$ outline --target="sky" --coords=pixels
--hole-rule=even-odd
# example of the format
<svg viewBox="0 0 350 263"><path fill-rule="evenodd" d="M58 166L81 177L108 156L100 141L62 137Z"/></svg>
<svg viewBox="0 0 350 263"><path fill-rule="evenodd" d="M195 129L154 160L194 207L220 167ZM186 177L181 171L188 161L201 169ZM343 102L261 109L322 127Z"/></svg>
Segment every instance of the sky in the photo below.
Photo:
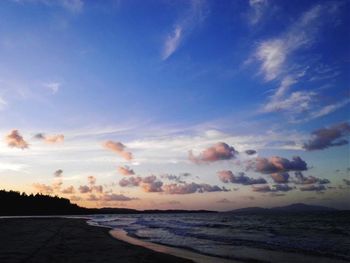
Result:
<svg viewBox="0 0 350 263"><path fill-rule="evenodd" d="M3 0L0 6L0 188L11 190L62 196L84 207L125 207L139 209L206 209L222 211L251 206L274 207L298 202L350 209L350 160L349 156L350 116L350 96L349 1L303 1L253 0L219 1L191 0L165 1Z"/></svg>

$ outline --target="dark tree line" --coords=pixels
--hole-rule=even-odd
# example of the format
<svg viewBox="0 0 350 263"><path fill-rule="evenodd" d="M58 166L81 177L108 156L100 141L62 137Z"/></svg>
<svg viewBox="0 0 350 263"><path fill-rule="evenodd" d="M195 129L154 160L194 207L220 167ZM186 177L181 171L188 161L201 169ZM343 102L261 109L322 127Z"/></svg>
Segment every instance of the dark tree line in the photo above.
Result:
<svg viewBox="0 0 350 263"><path fill-rule="evenodd" d="M74 214L85 214L89 212L88 209L82 208L75 204L70 203L70 200L56 196L51 196L39 194L32 194L28 195L24 193L13 191L0 190L0 215L51 215Z"/></svg>

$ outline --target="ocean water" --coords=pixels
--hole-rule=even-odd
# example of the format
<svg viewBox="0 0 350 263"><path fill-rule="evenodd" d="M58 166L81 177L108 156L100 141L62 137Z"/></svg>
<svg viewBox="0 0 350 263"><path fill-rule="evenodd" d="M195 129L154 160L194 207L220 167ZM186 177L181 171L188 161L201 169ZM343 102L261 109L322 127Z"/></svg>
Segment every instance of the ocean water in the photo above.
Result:
<svg viewBox="0 0 350 263"><path fill-rule="evenodd" d="M297 214L275 215L238 215L226 213L204 213L202 214L140 214L118 215L104 215L92 216L90 223L96 225L117 229L122 229L127 232L129 236L151 242L173 247L177 247L220 258L233 259L251 262L300 262L350 262L350 215L343 213L328 213L304 215Z"/></svg>

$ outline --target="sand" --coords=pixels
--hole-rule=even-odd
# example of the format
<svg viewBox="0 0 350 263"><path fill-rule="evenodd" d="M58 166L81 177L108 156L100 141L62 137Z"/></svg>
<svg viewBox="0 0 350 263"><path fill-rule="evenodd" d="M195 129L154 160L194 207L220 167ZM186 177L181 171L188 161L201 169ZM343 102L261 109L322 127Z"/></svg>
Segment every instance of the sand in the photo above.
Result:
<svg viewBox="0 0 350 263"><path fill-rule="evenodd" d="M18 218L16 219L0 219L0 263L15 262L33 262L37 263L60 262L64 263L71 262L119 262L121 263L128 262L132 263L136 262L145 263L149 262L176 263L185 263L193 261L150 250L143 247L137 246L115 239L108 233L109 229L105 228L90 226L82 219L48 218Z"/></svg>

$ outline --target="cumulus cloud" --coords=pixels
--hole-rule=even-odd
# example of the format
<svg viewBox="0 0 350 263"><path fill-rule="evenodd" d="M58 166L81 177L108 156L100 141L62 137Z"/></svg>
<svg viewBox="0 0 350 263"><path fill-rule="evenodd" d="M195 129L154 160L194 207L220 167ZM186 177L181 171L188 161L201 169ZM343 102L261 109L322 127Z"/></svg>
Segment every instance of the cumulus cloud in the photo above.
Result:
<svg viewBox="0 0 350 263"><path fill-rule="evenodd" d="M125 151L126 146L120 142L116 142L109 140L110 141L106 141L103 145L105 148L110 150L116 153L124 159L129 161L133 159L132 153L130 152Z"/></svg>
<svg viewBox="0 0 350 263"><path fill-rule="evenodd" d="M139 186L142 181L142 178L140 177L136 177L132 176L127 178L123 178L119 181L119 185L122 187L132 187Z"/></svg>
<svg viewBox="0 0 350 263"><path fill-rule="evenodd" d="M321 185L307 185L300 188L301 191L314 191L318 192L326 190L326 187L324 185L320 184Z"/></svg>
<svg viewBox="0 0 350 263"><path fill-rule="evenodd" d="M309 151L318 150L322 150L330 147L339 146L343 145L348 144L348 140L344 138L350 135L350 125L347 123L341 123L332 126L328 128L322 128L312 132L311 139L303 145L303 148Z"/></svg>
<svg viewBox="0 0 350 263"><path fill-rule="evenodd" d="M6 135L5 139L9 147L23 149L25 149L29 147L29 145L23 138L20 134L18 130L13 130L7 135Z"/></svg>
<svg viewBox="0 0 350 263"><path fill-rule="evenodd" d="M171 32L167 36L164 43L162 53L162 59L165 60L169 58L179 47L188 34L199 24L205 19L206 15L206 2L203 0L192 0L188 2L190 6L180 19L175 23Z"/></svg>
<svg viewBox="0 0 350 263"><path fill-rule="evenodd" d="M303 171L308 169L307 167L307 163L298 156L294 156L291 161L285 158L277 156L273 156L268 158L263 158L259 157L254 160L250 160L248 163L248 169L252 168L257 172L259 172L265 174L269 174L281 172L296 171Z"/></svg>
<svg viewBox="0 0 350 263"><path fill-rule="evenodd" d="M82 185L78 188L80 193L103 193L103 186L101 185L96 185L96 177L94 176L89 176L87 177L88 181L88 185Z"/></svg>
<svg viewBox="0 0 350 263"><path fill-rule="evenodd" d="M328 179L324 178L319 178L312 176L304 176L302 172L298 171L299 172L295 172L295 178L296 178L293 182L296 184L305 184L303 185L309 184L313 184L317 183L322 184L329 184L330 182Z"/></svg>
<svg viewBox="0 0 350 263"><path fill-rule="evenodd" d="M224 183L230 183L246 185L259 184L265 184L267 183L265 179L264 178L260 178L254 179L256 178L251 178L245 175L245 173L242 173L242 172L237 175L234 175L232 171L228 170L222 170L224 171L219 171L218 174L219 179Z"/></svg>
<svg viewBox="0 0 350 263"><path fill-rule="evenodd" d="M177 175L169 174L165 174L161 175L162 180L163 179L166 179L170 181L174 181L180 183L185 183L185 181L181 178L190 176L190 174L188 173L182 173L184 174Z"/></svg>
<svg viewBox="0 0 350 263"><path fill-rule="evenodd" d="M162 192L162 190L163 182L158 179L155 175L150 175L152 176L142 177L136 176L138 177L130 176L132 177L123 178L119 181L119 185L122 187L134 187L139 186L146 192Z"/></svg>
<svg viewBox="0 0 350 263"><path fill-rule="evenodd" d="M59 169L60 170L56 170L54 173L54 177L62 177L63 173L63 170Z"/></svg>
<svg viewBox="0 0 350 263"><path fill-rule="evenodd" d="M220 142L206 149L200 154L197 156L194 155L192 151L189 151L189 159L193 162L198 164L199 163L208 163L223 160L229 160L235 158L238 153L233 147L223 142Z"/></svg>
<svg viewBox="0 0 350 263"><path fill-rule="evenodd" d="M271 174L271 177L275 183L287 183L289 178L289 173L285 172L281 172L279 173L275 173Z"/></svg>
<svg viewBox="0 0 350 263"><path fill-rule="evenodd" d="M133 175L135 174L134 170L127 166L119 166L118 168L118 172L123 175Z"/></svg>

